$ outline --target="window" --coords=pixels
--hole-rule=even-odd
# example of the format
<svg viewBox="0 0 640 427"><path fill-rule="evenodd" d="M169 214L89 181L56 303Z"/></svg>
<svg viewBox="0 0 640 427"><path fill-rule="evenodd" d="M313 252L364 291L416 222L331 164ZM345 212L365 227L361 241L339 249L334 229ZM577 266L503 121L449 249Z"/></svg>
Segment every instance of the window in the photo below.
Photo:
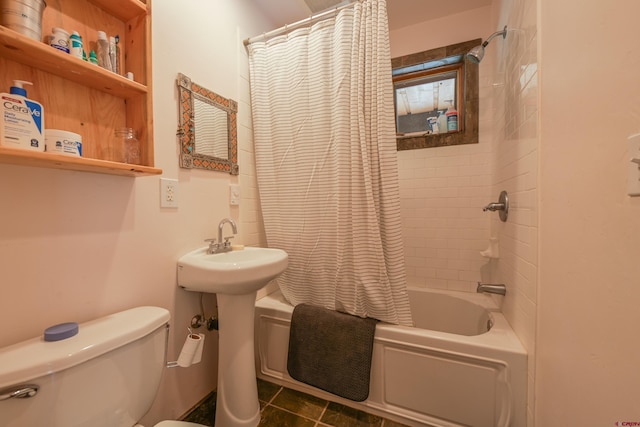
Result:
<svg viewBox="0 0 640 427"><path fill-rule="evenodd" d="M436 133L446 133L449 129L443 128L438 119L441 115L445 115L448 109L460 110L459 96L463 91L461 73L462 63L460 62L453 66L436 66L431 69L398 75L394 80L394 87L396 118L396 131L398 136L422 135ZM457 128L456 131L463 130Z"/></svg>
<svg viewBox="0 0 640 427"><path fill-rule="evenodd" d="M480 44L481 39L466 42L392 59L396 119L397 145L399 150L477 143L478 139L478 65L465 61L465 55L471 48ZM457 130L449 132L445 124L442 128L446 121L445 114L450 107L458 112ZM444 116L438 121L440 115Z"/></svg>

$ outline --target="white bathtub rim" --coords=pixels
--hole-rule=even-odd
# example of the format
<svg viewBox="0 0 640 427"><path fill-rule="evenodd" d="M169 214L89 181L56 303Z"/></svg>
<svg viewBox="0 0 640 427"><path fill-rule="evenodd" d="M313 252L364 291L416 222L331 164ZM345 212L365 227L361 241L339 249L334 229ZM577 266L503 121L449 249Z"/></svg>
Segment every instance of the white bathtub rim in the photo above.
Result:
<svg viewBox="0 0 640 427"><path fill-rule="evenodd" d="M500 308L491 296L484 294L432 288L409 286L406 290L411 291L446 294L471 302L480 306L491 312L500 312ZM257 304L264 308L279 308L291 313L293 308L284 298L280 290L276 288L274 291L257 300Z"/></svg>
<svg viewBox="0 0 640 427"><path fill-rule="evenodd" d="M501 308L500 307L491 295L480 293L476 293L443 289L414 286L408 286L406 290L411 291L443 294L459 298L473 303L482 307L491 312L500 312Z"/></svg>
<svg viewBox="0 0 640 427"><path fill-rule="evenodd" d="M481 305L489 311L489 315L493 323L491 330L483 334L470 336L462 335L378 322L375 334L376 338L396 341L398 332L402 334L411 345L421 345L427 332L431 340L438 340L450 344L459 351L466 351L468 346L479 347L491 352L508 351L512 353L527 355L526 350L502 313L489 295L465 292L413 287L409 289L421 292L434 292L454 296ZM284 298L279 289L256 301L256 306L262 309L261 314L270 317L290 321L293 308ZM288 314L283 318L283 312Z"/></svg>

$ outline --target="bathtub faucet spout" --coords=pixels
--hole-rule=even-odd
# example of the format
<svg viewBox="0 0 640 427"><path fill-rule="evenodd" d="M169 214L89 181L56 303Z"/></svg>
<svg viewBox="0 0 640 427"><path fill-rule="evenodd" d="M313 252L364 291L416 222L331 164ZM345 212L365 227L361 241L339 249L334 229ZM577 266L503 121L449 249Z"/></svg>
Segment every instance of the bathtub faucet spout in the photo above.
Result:
<svg viewBox="0 0 640 427"><path fill-rule="evenodd" d="M506 293L506 286L503 284L484 284L478 281L477 286L477 290L476 288L477 293L490 293L494 294L505 295Z"/></svg>

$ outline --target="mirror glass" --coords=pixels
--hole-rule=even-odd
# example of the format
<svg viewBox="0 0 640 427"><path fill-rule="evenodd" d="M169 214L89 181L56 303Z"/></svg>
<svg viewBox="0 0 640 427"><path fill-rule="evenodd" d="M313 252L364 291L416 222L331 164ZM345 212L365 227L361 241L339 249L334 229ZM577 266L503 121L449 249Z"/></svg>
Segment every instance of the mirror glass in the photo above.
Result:
<svg viewBox="0 0 640 427"><path fill-rule="evenodd" d="M396 115L397 149L403 150L455 145L478 143L478 121L479 89L478 64L471 63L465 59L465 54L472 48L480 44L481 38L465 42L395 58L392 59L392 73L393 77ZM457 111L457 118L455 126L448 125L447 112L453 110Z"/></svg>
<svg viewBox="0 0 640 427"><path fill-rule="evenodd" d="M196 136L195 145L196 152L201 154L228 160L229 155L228 140L227 113L208 103L194 95L193 103L195 120L194 121L195 127L194 131Z"/></svg>
<svg viewBox="0 0 640 427"><path fill-rule="evenodd" d="M236 176L239 172L237 160L237 102L223 97L191 81L191 79L183 74L179 74L177 80L179 95L179 126L178 133L181 151L180 158L180 166L184 168L195 168L227 172Z"/></svg>

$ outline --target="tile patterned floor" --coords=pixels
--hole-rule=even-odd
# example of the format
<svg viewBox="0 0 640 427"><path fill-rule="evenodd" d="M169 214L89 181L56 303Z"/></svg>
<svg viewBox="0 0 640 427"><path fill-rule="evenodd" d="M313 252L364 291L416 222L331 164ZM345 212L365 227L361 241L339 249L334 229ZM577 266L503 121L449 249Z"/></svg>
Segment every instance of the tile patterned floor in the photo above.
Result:
<svg viewBox="0 0 640 427"><path fill-rule="evenodd" d="M322 399L265 381L258 380L258 392L261 411L261 420L258 427L394 427L407 427L401 424L339 404ZM215 416L215 393L211 393L203 402L184 418L184 420L194 422L213 427Z"/></svg>

